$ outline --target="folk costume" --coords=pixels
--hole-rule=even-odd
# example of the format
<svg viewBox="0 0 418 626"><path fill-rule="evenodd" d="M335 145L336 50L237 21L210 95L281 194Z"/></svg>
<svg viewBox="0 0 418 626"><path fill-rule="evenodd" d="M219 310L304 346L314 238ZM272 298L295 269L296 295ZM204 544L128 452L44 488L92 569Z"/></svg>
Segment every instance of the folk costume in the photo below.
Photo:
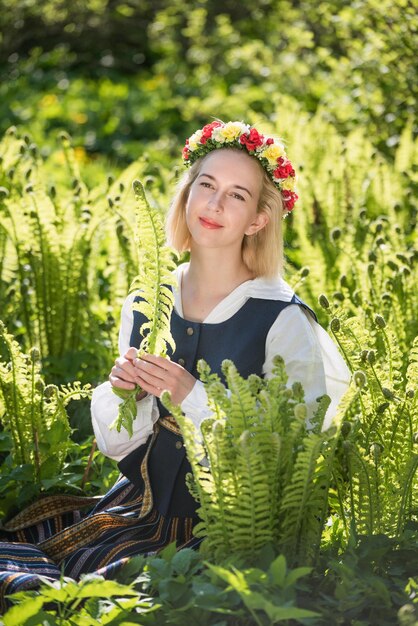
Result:
<svg viewBox="0 0 418 626"><path fill-rule="evenodd" d="M149 395L138 402L133 436L130 440L126 431L108 430L115 418L120 400L112 391L107 381L94 390L92 402L92 420L98 446L103 453L118 461L122 475L113 488L101 498L50 497L37 502L5 525L0 546L0 580L2 596L24 589L33 588L39 584L39 575L59 580L61 573L77 580L82 573L95 572L111 578L129 557L139 554L152 554L173 541L180 547L198 545L191 532L196 519L196 504L185 484L185 476L190 469L178 427L158 399ZM171 358L197 377L196 362L203 357L215 372L221 374L220 366L224 358L232 358L243 377L252 373L271 376L273 358L277 353L284 357L290 384L297 380L304 385L309 414L313 414L318 396L328 392L332 400L326 419L325 428L330 425L337 404L347 385L349 371L330 337L318 324L312 311L302 303L282 279L270 280L259 278L243 283L213 309L203 323L187 321L182 314L181 289L175 290L175 307L172 314L171 331L177 347ZM138 347L140 339L141 314L131 309L134 293L127 298L123 307L119 339L120 354L124 354L131 345ZM198 379L193 389L182 403L183 412L198 425L210 414L203 385ZM180 286L184 265L176 271ZM93 509L82 512L81 507L94 505Z"/></svg>

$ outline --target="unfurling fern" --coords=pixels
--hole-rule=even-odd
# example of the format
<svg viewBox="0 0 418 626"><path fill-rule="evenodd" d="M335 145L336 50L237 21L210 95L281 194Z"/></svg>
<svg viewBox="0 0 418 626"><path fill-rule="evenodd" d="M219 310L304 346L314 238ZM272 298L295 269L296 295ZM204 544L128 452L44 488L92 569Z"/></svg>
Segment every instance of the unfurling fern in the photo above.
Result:
<svg viewBox="0 0 418 626"><path fill-rule="evenodd" d="M273 545L282 550L293 563L313 561L318 553L321 535L327 516L328 490L332 474L336 442L335 429L321 430L329 399L324 396L312 421L313 429L308 429L302 386L296 382L289 390L283 360L277 357L272 379L266 380L253 375L246 379L242 378L231 361L224 361L222 365L226 386L221 383L218 376L211 374L207 365L200 361L199 369L213 414L203 422L199 434L191 421L182 414L181 409L172 404L167 393L163 394L162 400L180 425L193 475L189 482L192 494L199 502L198 514L201 520L194 530L195 535L203 538L202 549L211 560L220 561L227 554L251 559L255 558L263 546Z"/></svg>
<svg viewBox="0 0 418 626"><path fill-rule="evenodd" d="M33 472L33 481L39 490L46 479L55 478L62 468L68 449L71 444L70 437L71 430L67 413L65 408L70 400L91 397L90 385L82 387L78 382L59 387L52 385L46 385L41 374L39 349L32 348L29 355L23 353L18 343L9 332L0 320L0 350L7 355L5 361L0 361L0 424L11 436L12 445L11 454L14 465L30 465Z"/></svg>
<svg viewBox="0 0 418 626"><path fill-rule="evenodd" d="M133 185L136 201L136 213L138 228L139 260L138 276L134 280L131 288L140 290L141 301L133 303L133 309L142 313L147 319L139 330L142 339L139 349L139 353L144 352L161 356L166 356L168 345L174 350L175 346L170 330L170 319L174 301L174 297L171 287L176 284L173 272L176 266L175 261L175 252L165 244L165 234L160 215L157 209L151 206L147 200L143 186L140 181L134 180ZM132 437L133 430L133 421L137 414L136 400L137 394L142 390L137 386L132 390L124 390L113 387L114 393L123 400L119 407L118 416L111 426L119 432L123 426Z"/></svg>

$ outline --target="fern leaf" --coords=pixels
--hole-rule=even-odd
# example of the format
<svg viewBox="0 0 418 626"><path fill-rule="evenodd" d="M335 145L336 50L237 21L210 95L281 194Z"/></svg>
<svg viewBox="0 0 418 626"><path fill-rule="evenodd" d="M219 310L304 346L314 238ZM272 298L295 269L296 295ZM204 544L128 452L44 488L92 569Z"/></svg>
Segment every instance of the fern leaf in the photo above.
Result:
<svg viewBox="0 0 418 626"><path fill-rule="evenodd" d="M149 204L145 194L144 188L140 181L136 180L132 183L136 201L136 213L138 228L139 260L138 276L134 279L132 287L140 290L141 301L134 303L133 309L143 313L148 320L140 327L141 341L139 351L158 355L165 356L169 346L174 352L175 344L170 331L170 321L172 309L174 305L174 297L171 287L175 286L175 278L173 272L175 268L175 252L165 244L165 234L159 212ZM142 390L137 386L131 391L112 388L115 394L123 400L118 409L118 416L109 428L116 428L119 433L123 426L131 438L133 430L133 421L136 416L136 396Z"/></svg>

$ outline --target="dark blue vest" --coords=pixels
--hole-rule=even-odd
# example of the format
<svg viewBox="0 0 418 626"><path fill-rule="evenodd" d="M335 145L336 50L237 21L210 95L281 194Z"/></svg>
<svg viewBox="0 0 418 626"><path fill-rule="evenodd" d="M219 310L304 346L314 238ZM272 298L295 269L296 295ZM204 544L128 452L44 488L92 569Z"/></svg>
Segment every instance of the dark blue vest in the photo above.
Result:
<svg viewBox="0 0 418 626"><path fill-rule="evenodd" d="M168 354L172 360L179 363L198 379L198 374L196 368L198 360L202 358L209 364L211 371L218 374L224 382L221 366L222 361L227 358L234 362L240 374L245 378L252 374L262 375L262 369L265 358L265 345L268 332L282 310L291 304L297 304L305 308L316 318L314 312L296 296L289 302L250 298L233 316L224 322L212 324L188 321L182 318L173 310L171 318L171 332L176 344L175 352ZM195 516L196 503L190 495L185 483L185 476L191 469L186 457L184 447L179 447L178 441L182 441L181 437L161 427L150 453L148 463L148 470L154 498L154 505L163 515L178 516ZM118 463L122 473L138 486L143 487L139 468L148 445L148 441ZM129 345L138 348L142 339L140 329L146 318L141 312L133 311L134 321ZM158 401L161 416L168 415L168 410Z"/></svg>

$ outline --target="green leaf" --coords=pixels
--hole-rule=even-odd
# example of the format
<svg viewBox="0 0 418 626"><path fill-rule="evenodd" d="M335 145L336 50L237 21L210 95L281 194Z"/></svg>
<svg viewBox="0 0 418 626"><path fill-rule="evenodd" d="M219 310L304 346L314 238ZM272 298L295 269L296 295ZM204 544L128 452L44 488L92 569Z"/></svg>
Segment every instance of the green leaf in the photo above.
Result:
<svg viewBox="0 0 418 626"><path fill-rule="evenodd" d="M25 600L19 602L19 604L10 608L8 612L4 616L4 626L24 626L30 618L36 616L48 599L41 596L37 597L31 597Z"/></svg>
<svg viewBox="0 0 418 626"><path fill-rule="evenodd" d="M302 567L291 570L288 573L285 580L284 587L289 587L293 585L299 578L306 576L312 571L312 568L308 567Z"/></svg>
<svg viewBox="0 0 418 626"><path fill-rule="evenodd" d="M272 579L279 587L283 587L285 582L286 572L286 560L283 555L279 555L271 564L269 568L269 572L271 575Z"/></svg>
<svg viewBox="0 0 418 626"><path fill-rule="evenodd" d="M196 554L196 552L191 549L182 549L184 550L177 551L172 560L172 564L174 572L178 574L187 574L192 565L196 563L199 559Z"/></svg>
<svg viewBox="0 0 418 626"><path fill-rule="evenodd" d="M77 591L76 598L87 598L91 597L102 598L107 598L115 596L139 596L138 592L133 589L130 586L121 584L115 581L100 579L102 580L92 581L79 585Z"/></svg>

